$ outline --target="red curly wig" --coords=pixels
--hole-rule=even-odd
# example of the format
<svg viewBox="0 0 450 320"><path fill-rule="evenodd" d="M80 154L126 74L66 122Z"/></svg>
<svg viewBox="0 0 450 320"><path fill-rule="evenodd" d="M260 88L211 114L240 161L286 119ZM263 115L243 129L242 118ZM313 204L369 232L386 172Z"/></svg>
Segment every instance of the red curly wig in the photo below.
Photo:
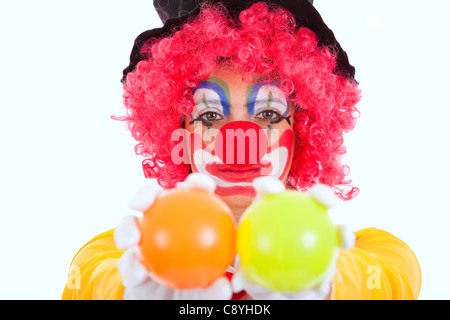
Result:
<svg viewBox="0 0 450 320"><path fill-rule="evenodd" d="M334 73L336 66L336 57L327 46L318 46L318 39L312 31L304 27L296 28L295 21L288 10L258 2L240 13L238 21L232 20L223 5L204 5L199 15L184 24L183 28L166 37L148 42L142 49L149 54L149 58L138 63L134 71L129 73L124 82L124 101L127 111L127 116L115 118L127 122L127 126L138 143L135 148L136 154L144 156L143 167L146 177L156 179L163 188L172 188L184 180L190 172L190 164L174 164L171 159L171 150L179 141L171 141L172 131L183 127L184 117L192 112L193 105L192 92L199 82L208 78L213 68L224 62L242 72L244 81L253 81L256 75L261 79L276 79L295 108L295 122L296 146L293 163L288 178L289 187L305 191L317 182L330 185L341 199L351 199L359 192L358 188L350 186L345 179L349 173L348 166L341 164L342 157L346 152L343 142L343 133L353 129L359 113L355 106L361 100L357 82Z"/></svg>

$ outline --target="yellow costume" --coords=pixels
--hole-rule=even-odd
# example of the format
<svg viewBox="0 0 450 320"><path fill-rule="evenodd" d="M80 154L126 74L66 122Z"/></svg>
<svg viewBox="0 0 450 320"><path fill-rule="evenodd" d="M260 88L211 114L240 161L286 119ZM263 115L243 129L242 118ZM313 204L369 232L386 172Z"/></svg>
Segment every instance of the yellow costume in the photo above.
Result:
<svg viewBox="0 0 450 320"><path fill-rule="evenodd" d="M355 232L356 240L355 247L350 250L340 252L337 263L337 270L332 284L331 299L418 299L421 285L421 270L417 259L412 250L403 242L386 231L373 228L369 228ZM95 237L79 250L71 263L68 280L63 292L62 299L122 299L124 288L122 284L122 279L115 265L123 252L116 247L113 237L114 230L110 230Z"/></svg>

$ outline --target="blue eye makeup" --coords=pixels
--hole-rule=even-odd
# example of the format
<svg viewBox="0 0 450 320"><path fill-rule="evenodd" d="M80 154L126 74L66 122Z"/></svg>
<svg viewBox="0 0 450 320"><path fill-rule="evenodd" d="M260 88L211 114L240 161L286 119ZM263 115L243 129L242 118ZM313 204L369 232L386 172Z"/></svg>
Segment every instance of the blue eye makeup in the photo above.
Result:
<svg viewBox="0 0 450 320"><path fill-rule="evenodd" d="M191 124L197 121L201 121L206 126L212 126L214 121L230 117L230 91L227 84L223 81L213 77L205 81L200 82L199 86L193 90L194 108L194 112L190 114L191 120ZM286 97L279 87L273 82L259 82L253 85L248 85L247 89L246 104L248 110L248 114L253 118L267 121L271 124L278 123L284 119L290 124L288 115L289 111L289 104Z"/></svg>
<svg viewBox="0 0 450 320"><path fill-rule="evenodd" d="M248 112L250 116L269 121L271 125L285 120L290 124L290 120L287 116L289 112L289 103L286 97L279 87L273 82L269 83L265 82L259 82L254 85L249 86L247 90L247 100Z"/></svg>
<svg viewBox="0 0 450 320"><path fill-rule="evenodd" d="M194 100L198 106L198 110L210 109L213 105L223 113L224 117L229 117L230 113L229 98L227 94L226 95L227 88L222 88L222 86L215 82L209 81L202 81L197 88L193 90ZM200 95L201 96L196 92L199 91Z"/></svg>

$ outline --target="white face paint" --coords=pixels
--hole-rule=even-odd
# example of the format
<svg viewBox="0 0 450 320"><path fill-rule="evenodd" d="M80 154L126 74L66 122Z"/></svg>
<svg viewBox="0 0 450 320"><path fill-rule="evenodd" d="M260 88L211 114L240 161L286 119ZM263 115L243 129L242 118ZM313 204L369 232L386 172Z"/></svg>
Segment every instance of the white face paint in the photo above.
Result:
<svg viewBox="0 0 450 320"><path fill-rule="evenodd" d="M192 118L196 119L200 116L205 112L215 112L219 114L223 117L225 117L224 113L224 109L219 96L218 93L211 89L201 88L196 90L193 96L194 106L192 114Z"/></svg>
<svg viewBox="0 0 450 320"><path fill-rule="evenodd" d="M211 154L208 150L203 149L194 150L193 157L197 172L208 174L215 182L217 186L228 188L236 186L245 186L252 187L252 182L229 182L224 180L219 176L212 174L206 170L207 164L217 163L218 164L223 164L220 158ZM261 176L272 176L280 180L284 172L285 166L289 159L289 150L285 147L279 147L264 156L263 161L271 165L266 169L261 169Z"/></svg>
<svg viewBox="0 0 450 320"><path fill-rule="evenodd" d="M286 116L289 111L289 106L287 102L286 97L279 87L274 85L268 84L255 87L249 98L248 104L249 106L249 113L256 116L260 114L265 111L273 111L278 113L283 116Z"/></svg>

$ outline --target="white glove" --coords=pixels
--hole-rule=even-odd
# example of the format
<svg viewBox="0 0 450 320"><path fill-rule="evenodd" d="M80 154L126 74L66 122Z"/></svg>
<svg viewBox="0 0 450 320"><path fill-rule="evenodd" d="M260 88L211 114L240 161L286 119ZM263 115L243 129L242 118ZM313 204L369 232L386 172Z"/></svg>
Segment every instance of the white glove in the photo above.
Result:
<svg viewBox="0 0 450 320"><path fill-rule="evenodd" d="M117 263L117 267L123 279L123 284L125 288L123 298L127 300L133 299L144 300L195 300L199 299L218 300L227 300L231 298L232 294L231 284L225 276L218 279L208 287L196 289L172 289L165 286L158 282L154 278L140 262L137 255L138 247L141 237L140 231L137 225L137 217L130 215L124 217L120 222L114 233L114 239L118 248L126 250ZM143 212L150 208L158 194L162 192L161 188L153 186L147 186L140 189L131 200L129 205L132 209ZM204 189L209 192L214 192L216 186L212 179L202 174L190 174L182 187L187 188L195 187Z"/></svg>
<svg viewBox="0 0 450 320"><path fill-rule="evenodd" d="M232 287L234 292L238 292L245 290L254 300L321 300L325 299L329 296L331 289L331 282L336 270L335 263L327 272L322 282L315 287L296 292L288 293L273 291L263 287L249 279L245 274L242 268L238 266L237 270L233 276L232 281ZM254 201L267 194L272 194L284 191L286 187L277 179L266 176L254 180L254 187L257 194ZM327 208L334 206L337 200L334 194L327 185L317 184L311 188L308 193L320 203ZM340 249L345 250L351 249L354 246L355 240L354 234L348 230L347 226L339 225L337 228L339 236Z"/></svg>

